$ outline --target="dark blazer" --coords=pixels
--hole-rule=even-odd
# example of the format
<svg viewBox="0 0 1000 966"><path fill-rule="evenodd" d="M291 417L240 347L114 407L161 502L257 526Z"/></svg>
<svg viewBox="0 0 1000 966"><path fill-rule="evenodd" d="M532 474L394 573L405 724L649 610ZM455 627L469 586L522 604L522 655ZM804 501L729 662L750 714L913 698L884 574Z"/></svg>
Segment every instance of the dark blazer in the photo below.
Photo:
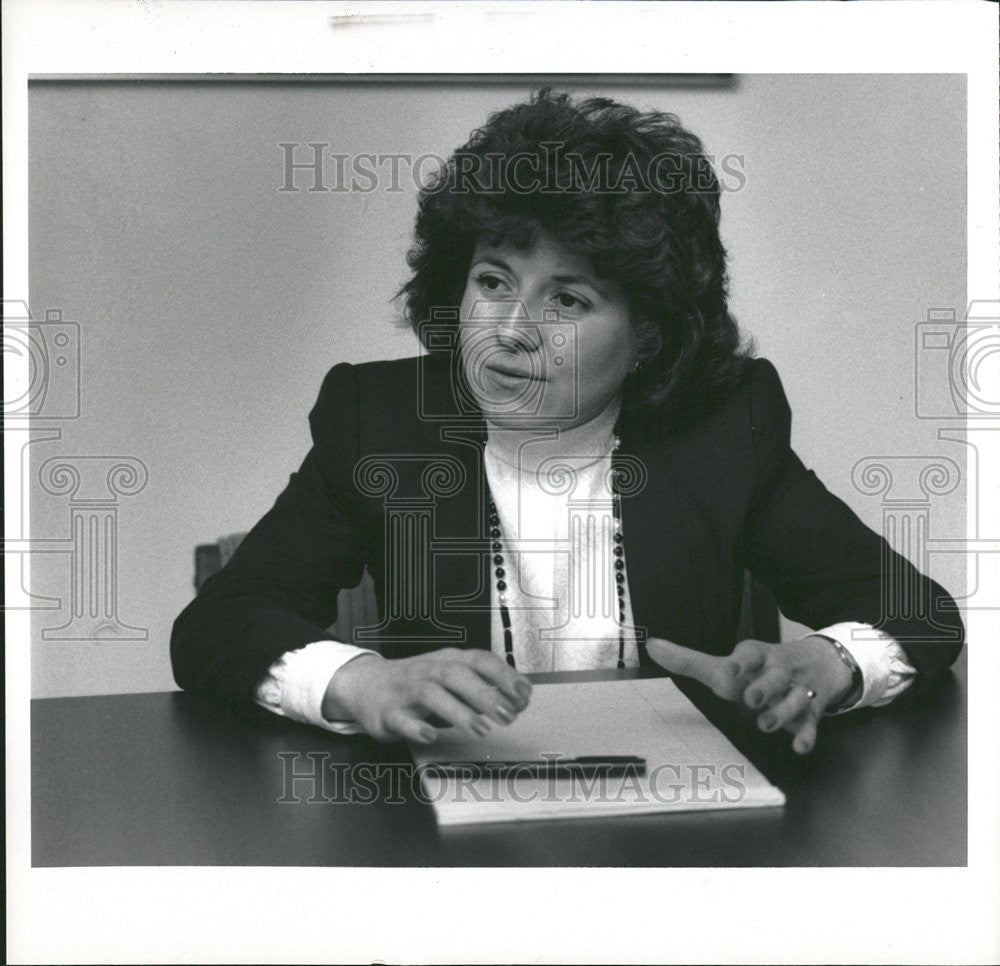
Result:
<svg viewBox="0 0 1000 966"><path fill-rule="evenodd" d="M327 375L310 418L313 446L273 506L247 536L225 568L211 578L175 622L170 649L178 685L245 705L268 667L283 653L324 637L335 619L338 590L358 584L366 565L373 577L383 625L370 632L390 658L443 646L490 647L490 563L485 521L486 492L482 459L483 419L455 385L445 356L335 367ZM954 602L940 586L919 574L805 468L790 447L790 410L776 372L768 361L753 360L741 382L713 407L689 419L622 418L618 428L623 443L616 458L632 612L641 632L721 655L734 647L744 567L771 587L785 616L816 629L842 621L863 621L884 629L903 645L923 687L956 659L965 633ZM906 614L883 587L912 585L919 583L927 612Z"/></svg>

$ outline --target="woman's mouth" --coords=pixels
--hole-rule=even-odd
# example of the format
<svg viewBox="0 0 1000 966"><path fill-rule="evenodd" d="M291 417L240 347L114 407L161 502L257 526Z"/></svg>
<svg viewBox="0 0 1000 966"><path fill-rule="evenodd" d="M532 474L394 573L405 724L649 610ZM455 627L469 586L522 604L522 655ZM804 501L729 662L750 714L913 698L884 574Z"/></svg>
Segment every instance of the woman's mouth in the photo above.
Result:
<svg viewBox="0 0 1000 966"><path fill-rule="evenodd" d="M540 374L510 364L491 362L483 367L500 380L504 380L510 383L529 381L544 381Z"/></svg>

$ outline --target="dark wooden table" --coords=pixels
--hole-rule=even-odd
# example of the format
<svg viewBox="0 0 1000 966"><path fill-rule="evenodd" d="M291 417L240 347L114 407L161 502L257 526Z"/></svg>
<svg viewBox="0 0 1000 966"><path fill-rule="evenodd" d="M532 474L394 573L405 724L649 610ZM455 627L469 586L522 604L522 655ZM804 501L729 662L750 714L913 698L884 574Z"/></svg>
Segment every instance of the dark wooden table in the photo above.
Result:
<svg viewBox="0 0 1000 966"><path fill-rule="evenodd" d="M175 865L410 866L959 866L967 863L967 769L966 658L964 653L953 673L918 701L826 720L816 752L803 759L788 750L788 736L757 733L739 711L722 712L706 704L710 717L787 797L785 808L513 823L438 830L431 808L409 793L406 748L380 745L362 737L340 737L259 711L239 717L198 697L180 692L37 700L32 702L32 865L41 866ZM304 772L316 767L332 775L364 761L374 764L362 784L323 786L306 778L286 788L286 770ZM345 801L352 787L356 797L375 799L369 804Z"/></svg>

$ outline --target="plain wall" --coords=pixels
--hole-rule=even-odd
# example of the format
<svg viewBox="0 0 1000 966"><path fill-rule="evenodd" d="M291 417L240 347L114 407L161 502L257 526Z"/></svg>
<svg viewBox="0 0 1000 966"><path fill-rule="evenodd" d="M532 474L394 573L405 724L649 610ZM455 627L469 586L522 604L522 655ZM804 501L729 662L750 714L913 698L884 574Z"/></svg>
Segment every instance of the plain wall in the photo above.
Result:
<svg viewBox="0 0 1000 966"><path fill-rule="evenodd" d="M118 504L118 617L149 632L147 641L43 642L41 629L63 622L69 594L69 558L64 554L32 555L32 590L63 600L64 610L36 613L32 639L34 697L172 689L168 644L172 620L192 595L193 546L248 527L269 507L309 447L306 416L332 363L414 355L416 338L392 324L400 315L391 298L407 276L404 258L415 211L416 186L404 177L400 191L283 193L283 142L325 142L334 153L448 154L492 111L524 97L531 83L56 83L30 87L30 303L35 319L56 308L81 326L81 417L61 424L62 438L31 446L32 537L68 538L69 502L36 486L37 469L49 456L130 455L148 467L148 484ZM723 232L729 251L733 311L761 354L776 363L794 411L793 442L802 459L871 526L881 529L881 504L853 487L850 472L860 458L879 455L946 455L965 466L960 445L935 439L937 426L914 416L914 329L930 308L966 306L965 81L961 75L739 76L731 86L560 84L676 113L716 157L739 155L746 185L723 197ZM944 536L964 536L964 486L934 506L933 527ZM964 593L964 562L932 557L932 573L957 595Z"/></svg>

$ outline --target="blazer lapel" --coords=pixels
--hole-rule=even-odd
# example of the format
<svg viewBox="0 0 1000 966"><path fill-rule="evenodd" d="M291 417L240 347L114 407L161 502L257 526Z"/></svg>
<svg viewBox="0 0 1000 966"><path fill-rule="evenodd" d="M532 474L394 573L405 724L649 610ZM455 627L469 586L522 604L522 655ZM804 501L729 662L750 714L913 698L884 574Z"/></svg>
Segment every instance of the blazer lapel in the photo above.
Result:
<svg viewBox="0 0 1000 966"><path fill-rule="evenodd" d="M695 510L684 497L671 465L670 443L646 438L630 439L624 436L615 467L620 469L618 489L621 494L623 540L633 615L641 641L650 636L664 637L678 643L694 645L704 637L705 625L700 591L707 576L704 557L692 532ZM643 647L639 650L644 663L648 660Z"/></svg>
<svg viewBox="0 0 1000 966"><path fill-rule="evenodd" d="M455 494L447 498L447 512L440 513L440 521L433 539L434 574L438 619L447 625L461 629L461 640L453 646L489 649L491 645L491 574L489 540L486 529L486 483L482 457L482 427L472 426L456 428L441 427L441 450L459 459L464 471L464 481Z"/></svg>

